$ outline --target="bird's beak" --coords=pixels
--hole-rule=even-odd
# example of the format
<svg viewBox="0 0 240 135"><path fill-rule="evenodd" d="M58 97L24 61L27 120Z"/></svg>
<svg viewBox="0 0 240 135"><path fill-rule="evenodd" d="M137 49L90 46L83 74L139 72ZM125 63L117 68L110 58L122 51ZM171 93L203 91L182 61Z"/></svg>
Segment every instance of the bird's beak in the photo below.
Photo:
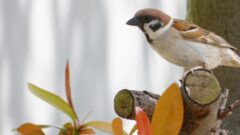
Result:
<svg viewBox="0 0 240 135"><path fill-rule="evenodd" d="M126 24L128 25L135 26L141 26L142 24L140 20L138 18L134 17L132 18L128 21L127 22Z"/></svg>

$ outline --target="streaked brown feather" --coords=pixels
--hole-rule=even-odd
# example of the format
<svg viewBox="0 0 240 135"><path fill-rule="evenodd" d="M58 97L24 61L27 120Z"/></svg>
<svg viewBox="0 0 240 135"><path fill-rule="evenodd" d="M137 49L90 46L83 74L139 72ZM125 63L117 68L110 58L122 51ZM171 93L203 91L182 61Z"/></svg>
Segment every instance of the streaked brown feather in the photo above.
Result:
<svg viewBox="0 0 240 135"><path fill-rule="evenodd" d="M200 42L212 45L219 47L228 48L235 50L237 50L237 48L236 48L228 43L228 42L221 37L215 34L214 33L202 28L197 25L190 22L184 21L185 20L174 19L173 28L174 28L178 31L179 31L180 36L185 39L194 41L199 42Z"/></svg>

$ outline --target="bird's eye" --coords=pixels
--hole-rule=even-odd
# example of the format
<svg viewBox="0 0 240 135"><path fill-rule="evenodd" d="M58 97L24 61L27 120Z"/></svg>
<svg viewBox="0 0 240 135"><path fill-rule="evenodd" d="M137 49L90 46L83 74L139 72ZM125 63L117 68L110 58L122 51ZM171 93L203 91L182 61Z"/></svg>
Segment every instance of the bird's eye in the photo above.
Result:
<svg viewBox="0 0 240 135"><path fill-rule="evenodd" d="M163 27L163 23L160 21L155 21L154 23L150 24L150 29L151 27L152 31L156 31L160 28Z"/></svg>
<svg viewBox="0 0 240 135"><path fill-rule="evenodd" d="M151 21L151 18L148 16L146 16L143 18L145 23L146 21L147 23Z"/></svg>

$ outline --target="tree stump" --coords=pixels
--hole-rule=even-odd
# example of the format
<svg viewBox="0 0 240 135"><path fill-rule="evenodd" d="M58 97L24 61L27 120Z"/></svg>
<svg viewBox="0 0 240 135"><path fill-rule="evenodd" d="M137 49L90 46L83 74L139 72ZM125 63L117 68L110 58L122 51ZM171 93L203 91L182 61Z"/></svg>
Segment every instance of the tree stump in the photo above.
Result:
<svg viewBox="0 0 240 135"><path fill-rule="evenodd" d="M228 133L224 130L220 129L222 123L222 119L229 115L233 109L239 106L239 102L237 100L231 108L231 106L226 108L225 107L228 95L228 90L225 90L222 94L221 92L219 83L213 73L205 69L197 69L192 71L188 71L181 80L181 91L183 96L184 110L184 120L181 131L180 130L180 135L225 135ZM115 111L120 117L135 120L135 107L137 106L142 108L146 113L150 120L151 120L154 108L159 98L161 98L158 94L154 94L146 91L140 91L124 89L118 92L115 97L114 101L114 105Z"/></svg>
<svg viewBox="0 0 240 135"><path fill-rule="evenodd" d="M183 79L182 88L181 86L182 91L184 106L184 121L180 134L183 135L210 135L212 131L212 129L216 127L216 124L218 119L217 117L220 104L221 100L220 95L220 88L219 84L217 80L212 73L206 70L199 70L195 71L186 73L186 75Z"/></svg>

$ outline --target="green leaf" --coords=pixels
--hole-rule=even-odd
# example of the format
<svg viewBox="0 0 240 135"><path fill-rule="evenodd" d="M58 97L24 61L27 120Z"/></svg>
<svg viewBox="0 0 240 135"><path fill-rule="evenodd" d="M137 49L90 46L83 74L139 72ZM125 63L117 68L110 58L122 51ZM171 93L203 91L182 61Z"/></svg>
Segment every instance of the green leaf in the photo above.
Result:
<svg viewBox="0 0 240 135"><path fill-rule="evenodd" d="M129 135L133 135L134 133L137 129L137 128L136 124L135 124L130 131Z"/></svg>
<svg viewBox="0 0 240 135"><path fill-rule="evenodd" d="M28 83L28 87L33 94L43 100L56 108L61 111L68 115L74 122L77 118L70 106L66 103L63 99L56 95L43 89L36 86L30 83Z"/></svg>
<svg viewBox="0 0 240 135"><path fill-rule="evenodd" d="M105 132L112 133L112 124L108 122L102 121L91 121L86 123L82 126L85 127L92 127L101 131Z"/></svg>
<svg viewBox="0 0 240 135"><path fill-rule="evenodd" d="M88 112L82 120L81 122L84 123L85 123L85 122L90 115L91 115L93 111L89 111L91 112Z"/></svg>

